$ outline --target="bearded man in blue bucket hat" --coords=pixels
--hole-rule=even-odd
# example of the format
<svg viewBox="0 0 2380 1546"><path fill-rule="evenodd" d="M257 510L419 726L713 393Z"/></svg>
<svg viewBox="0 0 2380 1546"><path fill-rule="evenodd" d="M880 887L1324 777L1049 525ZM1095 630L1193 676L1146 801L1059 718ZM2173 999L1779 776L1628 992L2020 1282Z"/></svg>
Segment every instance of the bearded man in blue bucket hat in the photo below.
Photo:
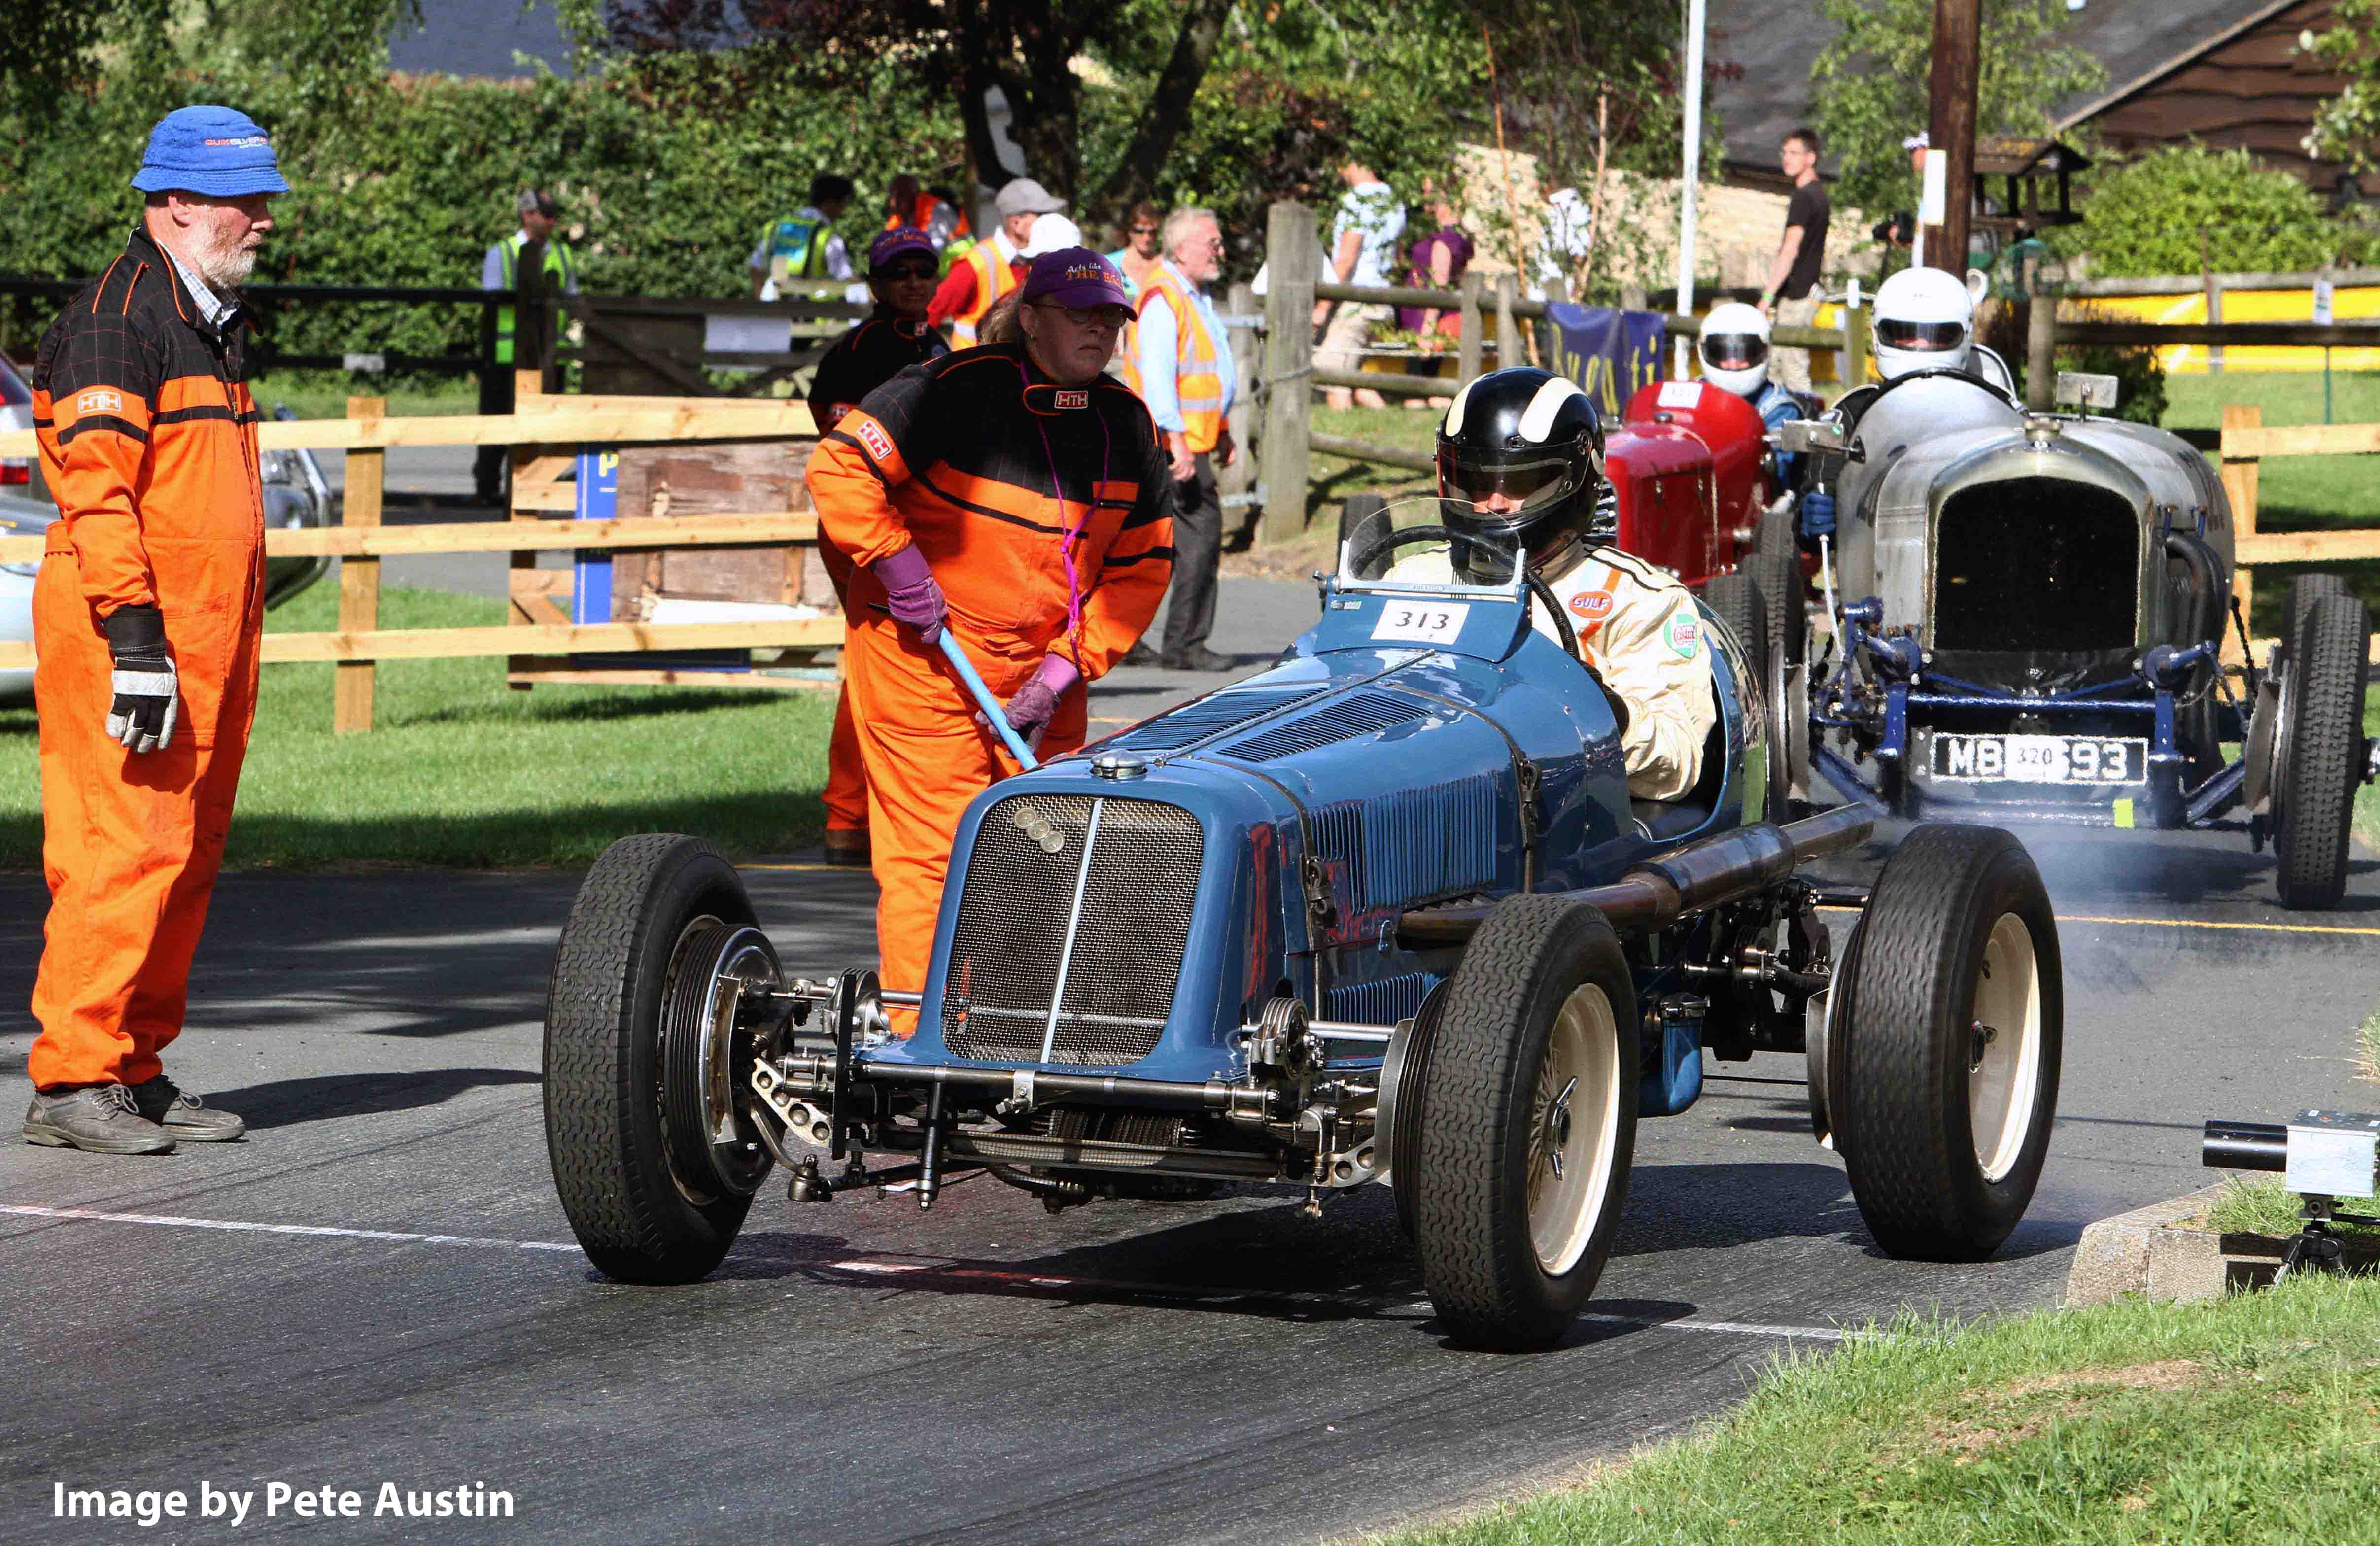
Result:
<svg viewBox="0 0 2380 1546"><path fill-rule="evenodd" d="M45 868L54 898L31 1007L42 1029L28 1060L35 1094L22 1129L29 1142L108 1153L169 1152L177 1142L238 1139L245 1125L177 1088L157 1055L182 1029L189 968L219 868L256 700L264 577L256 408L244 378L249 317L238 293L270 229L270 199L287 190L267 134L246 115L217 105L176 110L157 125L131 186L148 194L140 223L99 280L71 299L40 343L32 410L45 477L59 504L33 599Z"/></svg>

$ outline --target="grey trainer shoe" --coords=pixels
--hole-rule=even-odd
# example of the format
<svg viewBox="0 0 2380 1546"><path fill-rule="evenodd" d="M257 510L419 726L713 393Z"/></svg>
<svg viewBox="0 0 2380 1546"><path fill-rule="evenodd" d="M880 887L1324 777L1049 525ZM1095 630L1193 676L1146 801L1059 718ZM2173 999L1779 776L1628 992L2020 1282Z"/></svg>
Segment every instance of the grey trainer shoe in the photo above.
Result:
<svg viewBox="0 0 2380 1546"><path fill-rule="evenodd" d="M169 1077L162 1074L129 1089L140 1114L178 1140L204 1142L233 1141L243 1138L246 1130L244 1120L232 1114L205 1106L200 1097L181 1090Z"/></svg>
<svg viewBox="0 0 2380 1546"><path fill-rule="evenodd" d="M129 1090L119 1084L100 1084L44 1092L37 1091L26 1115L23 1130L25 1139L38 1145L73 1148L94 1152L127 1154L172 1152L176 1145L174 1134L142 1115Z"/></svg>

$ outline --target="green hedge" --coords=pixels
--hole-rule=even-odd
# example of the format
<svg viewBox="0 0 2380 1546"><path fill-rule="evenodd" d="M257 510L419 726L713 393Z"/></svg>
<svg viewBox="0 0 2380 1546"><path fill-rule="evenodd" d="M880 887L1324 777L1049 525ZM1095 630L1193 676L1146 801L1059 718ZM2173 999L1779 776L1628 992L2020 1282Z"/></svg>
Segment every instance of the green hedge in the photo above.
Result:
<svg viewBox="0 0 2380 1546"><path fill-rule="evenodd" d="M513 196L528 184L551 187L567 205L565 234L580 252L587 290L674 296L743 294L747 256L763 224L798 206L814 172L838 169L860 181L861 196L844 220L846 240L864 245L892 175L905 169L940 177L958 164L956 114L920 96L886 67L856 96L772 92L739 99L734 79L631 80L622 72L589 80L463 81L449 78L376 81L334 117L301 113L265 81L200 75L180 82L179 100L238 104L272 129L293 190L274 204L278 227L257 271L260 282L474 286L487 246L514 229ZM141 195L126 186L156 114L178 103L115 85L60 103L55 119L0 146L0 195L18 216L0 225L0 273L55 277L88 276L105 263L139 215ZM276 347L288 353L370 348L418 354L473 352L479 317L473 308L344 304L287 309L268 320ZM12 305L1 340L13 354L28 350L53 307Z"/></svg>

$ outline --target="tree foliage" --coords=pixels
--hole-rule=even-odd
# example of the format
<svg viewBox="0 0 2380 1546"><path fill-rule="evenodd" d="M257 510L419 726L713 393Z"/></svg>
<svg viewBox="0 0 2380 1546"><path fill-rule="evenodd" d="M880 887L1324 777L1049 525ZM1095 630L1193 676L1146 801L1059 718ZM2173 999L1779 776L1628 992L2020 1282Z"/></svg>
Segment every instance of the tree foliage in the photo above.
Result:
<svg viewBox="0 0 2380 1546"><path fill-rule="evenodd" d="M2343 163L2362 173L2380 166L2380 0L2336 0L2331 8L2331 26L2319 34L2301 34L2301 49L2347 80L2342 91L2317 109L2313 129L2304 143L2308 153L2321 159Z"/></svg>
<svg viewBox="0 0 2380 1546"><path fill-rule="evenodd" d="M2311 268L2338 256L2339 233L2325 218L2322 200L2288 172L2263 168L2244 149L2211 150L2193 144L2159 149L2125 164L2096 168L2080 201L2084 223L2057 233L2062 245L2079 244L2089 250L2094 276L2168 275L2196 274L2207 260L2217 272L2294 271Z"/></svg>
<svg viewBox="0 0 2380 1546"><path fill-rule="evenodd" d="M1840 30L1813 62L1812 79L1815 123L1838 164L1835 203L1880 212L1909 208L1915 201L1904 139L1928 128L1934 0L1820 0L1820 11ZM2091 55L2055 41L2070 18L2061 0L1984 0L1976 125L1979 134L2040 135L2048 130L2050 106L2066 96L2103 84L2107 72Z"/></svg>

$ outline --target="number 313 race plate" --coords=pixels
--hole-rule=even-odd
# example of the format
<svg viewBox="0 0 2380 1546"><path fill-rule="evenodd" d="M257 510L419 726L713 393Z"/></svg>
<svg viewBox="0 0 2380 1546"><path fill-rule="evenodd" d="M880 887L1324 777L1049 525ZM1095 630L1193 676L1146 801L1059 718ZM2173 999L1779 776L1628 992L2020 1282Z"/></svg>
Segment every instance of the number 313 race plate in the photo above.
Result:
<svg viewBox="0 0 2380 1546"><path fill-rule="evenodd" d="M2146 739L2026 735L1973 736L1937 733L1933 739L1932 773L1937 780L1965 782L2001 781L2037 784L2117 785L2146 783Z"/></svg>
<svg viewBox="0 0 2380 1546"><path fill-rule="evenodd" d="M1386 605L1371 634L1375 639L1392 639L1440 644L1453 644L1458 639L1471 605L1462 603L1391 601Z"/></svg>

